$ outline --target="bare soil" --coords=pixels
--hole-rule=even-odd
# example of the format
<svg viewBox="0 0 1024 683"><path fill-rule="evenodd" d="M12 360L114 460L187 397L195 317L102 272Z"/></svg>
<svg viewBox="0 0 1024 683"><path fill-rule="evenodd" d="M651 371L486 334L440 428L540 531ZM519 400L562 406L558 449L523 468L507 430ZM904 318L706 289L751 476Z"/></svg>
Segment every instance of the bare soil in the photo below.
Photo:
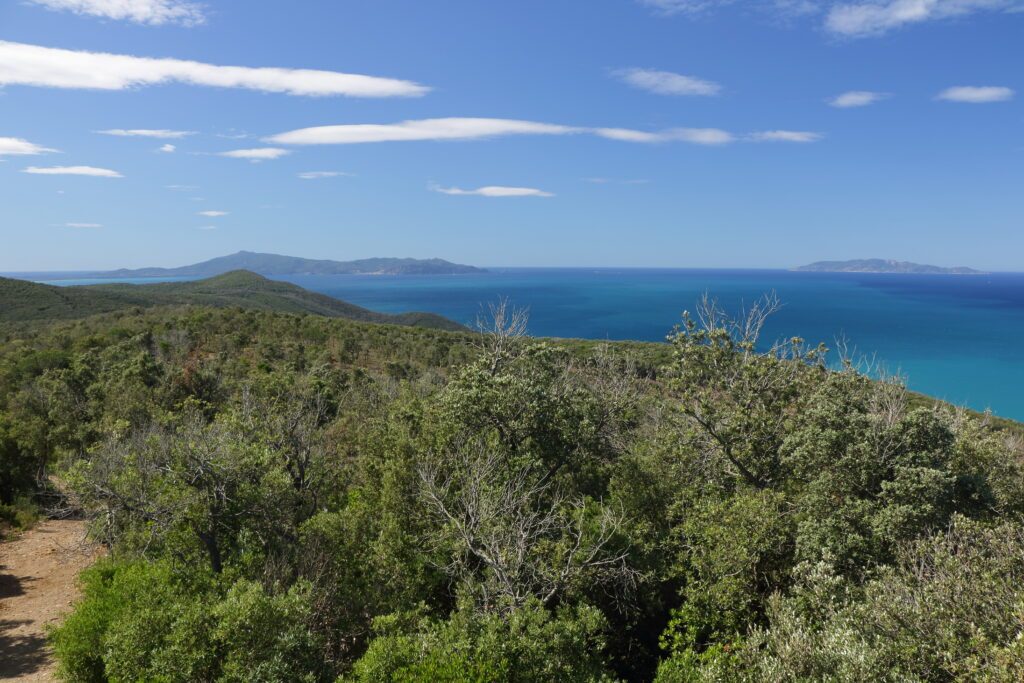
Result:
<svg viewBox="0 0 1024 683"><path fill-rule="evenodd" d="M77 575L100 555L99 548L86 542L86 524L83 520L45 520L13 540L0 543L0 681L55 681L55 663L46 638L46 626L57 623L71 608L79 594Z"/></svg>

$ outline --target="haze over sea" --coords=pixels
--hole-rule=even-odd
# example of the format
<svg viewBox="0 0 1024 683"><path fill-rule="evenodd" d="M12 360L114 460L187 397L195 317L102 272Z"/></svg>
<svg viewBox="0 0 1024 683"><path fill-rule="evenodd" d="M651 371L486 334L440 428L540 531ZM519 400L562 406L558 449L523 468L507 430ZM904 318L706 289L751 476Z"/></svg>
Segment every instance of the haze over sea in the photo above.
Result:
<svg viewBox="0 0 1024 683"><path fill-rule="evenodd" d="M979 410L991 409L997 415L1024 421L1024 367L1020 353L1024 332L1024 274L1004 273L965 276L832 273L801 273L778 270L572 269L500 268L477 274L450 276L292 276L279 278L380 312L429 311L470 324L485 303L504 297L530 310L531 335L619 340L663 341L686 309L691 309L705 291L713 295L730 311L774 290L785 306L766 325L765 341L797 335L812 343L823 342L833 349L840 337L859 353L874 358L888 370L903 375L911 389ZM52 284L72 284L98 281L62 280Z"/></svg>

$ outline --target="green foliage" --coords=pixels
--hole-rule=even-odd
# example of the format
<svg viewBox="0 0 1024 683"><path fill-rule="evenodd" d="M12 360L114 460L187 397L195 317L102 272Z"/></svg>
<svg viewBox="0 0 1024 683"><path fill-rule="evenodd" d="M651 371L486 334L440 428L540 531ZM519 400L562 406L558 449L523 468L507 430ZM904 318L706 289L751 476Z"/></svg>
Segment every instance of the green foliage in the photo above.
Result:
<svg viewBox="0 0 1024 683"><path fill-rule="evenodd" d="M368 322L385 323L455 331L464 329L461 325L434 314L416 312L393 315L379 313L324 295L307 291L297 285L268 279L249 271L237 270L198 281L172 282L149 285L125 285L119 284L59 287L0 277L0 322L16 322L78 318L124 309L190 305L196 306L237 307L249 309L320 315Z"/></svg>
<svg viewBox="0 0 1024 683"><path fill-rule="evenodd" d="M391 615L377 619L374 624L376 635L365 654L355 665L350 680L362 683L384 683L390 681L449 681L453 682L514 681L591 681L610 680L601 662L604 622L599 610L584 606L553 615L537 603L530 603L506 615L479 613L469 608L460 609L446 621L438 621L413 613Z"/></svg>
<svg viewBox="0 0 1024 683"><path fill-rule="evenodd" d="M53 633L52 640L61 665L60 675L70 681L137 680L168 681L272 681L321 680L320 641L306 624L311 608L308 588L300 582L284 593L269 594L255 582L241 580L230 583L207 574L178 575L167 562L102 563L83 574L84 597L72 615Z"/></svg>
<svg viewBox="0 0 1024 683"><path fill-rule="evenodd" d="M832 371L822 349L793 339L765 350L756 338L771 298L735 322L706 300L666 346L524 339L521 320L499 305L491 329L476 335L232 308L125 310L83 320L0 332L0 511L21 524L15 510L31 510L47 476L56 474L71 500L91 517L93 535L109 546L109 558L84 575L84 597L52 638L67 680L235 681L434 680L886 681L1020 680L1024 623L1024 455L1019 428L914 397L896 382L871 380L847 365Z"/></svg>

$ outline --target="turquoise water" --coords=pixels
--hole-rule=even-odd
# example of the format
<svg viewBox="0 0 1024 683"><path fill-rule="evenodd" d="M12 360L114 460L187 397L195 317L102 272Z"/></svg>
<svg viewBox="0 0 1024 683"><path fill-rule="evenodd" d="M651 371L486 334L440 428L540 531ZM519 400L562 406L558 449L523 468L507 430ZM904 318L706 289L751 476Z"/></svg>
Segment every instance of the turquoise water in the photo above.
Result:
<svg viewBox="0 0 1024 683"><path fill-rule="evenodd" d="M281 278L380 312L431 311L465 323L473 321L482 305L503 296L530 310L530 333L545 336L661 341L705 291L717 297L727 308L736 308L774 290L785 306L766 326L765 339L798 336L834 347L837 338L843 337L861 354L874 357L890 371L902 374L912 389L980 410L990 409L997 415L1024 420L1024 358L1021 353L1024 336L1024 273L969 276L799 273L773 270L493 269L485 273L453 276L294 276Z"/></svg>

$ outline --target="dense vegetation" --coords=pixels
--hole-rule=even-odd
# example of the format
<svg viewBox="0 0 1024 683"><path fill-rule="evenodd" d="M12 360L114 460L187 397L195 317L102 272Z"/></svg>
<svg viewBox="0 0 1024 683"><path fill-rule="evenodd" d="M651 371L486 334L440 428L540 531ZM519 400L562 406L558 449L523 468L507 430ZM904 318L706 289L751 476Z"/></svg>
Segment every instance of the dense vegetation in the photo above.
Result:
<svg viewBox="0 0 1024 683"><path fill-rule="evenodd" d="M140 285L116 284L64 287L57 287L16 279L0 278L0 323L45 320L82 318L97 314L133 308L147 308L172 305L188 305L243 308L291 313L306 313L369 322L388 323L451 330L463 329L461 325L435 314L427 313L406 313L394 315L375 312L286 282L270 280L249 271L234 271L203 280Z"/></svg>
<svg viewBox="0 0 1024 683"><path fill-rule="evenodd" d="M181 308L119 313L6 334L0 354L0 494L6 504L52 474L89 517L111 555L83 577L85 597L53 636L64 678L74 681L563 681L1017 681L1024 673L1024 452L1014 430L994 430L981 418L939 405L921 406L896 382L869 380L853 369L828 370L824 350L793 339L755 352L765 305L733 321L706 301L666 345L563 343L522 337L523 319L497 306L487 334L472 335L237 309Z"/></svg>

